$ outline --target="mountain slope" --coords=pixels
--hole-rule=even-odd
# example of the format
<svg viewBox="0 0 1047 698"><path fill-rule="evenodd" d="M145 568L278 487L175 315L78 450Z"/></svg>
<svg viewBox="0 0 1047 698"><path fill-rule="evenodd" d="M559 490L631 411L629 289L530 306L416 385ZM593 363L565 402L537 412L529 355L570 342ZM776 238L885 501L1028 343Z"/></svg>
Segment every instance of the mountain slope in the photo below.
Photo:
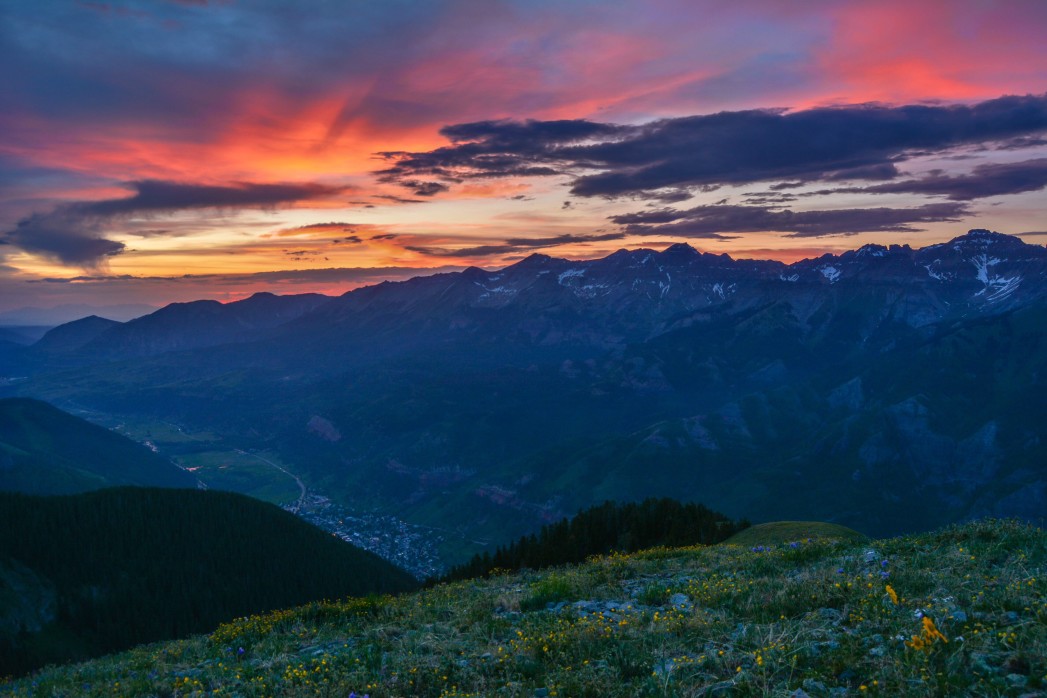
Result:
<svg viewBox="0 0 1047 698"><path fill-rule="evenodd" d="M50 330L38 341L32 346L36 350L51 354L75 352L104 333L122 324L118 322L93 315L61 325Z"/></svg>
<svg viewBox="0 0 1047 698"><path fill-rule="evenodd" d="M454 568L440 580L449 581L485 576L497 570L501 573L527 568L535 569L582 562L595 555L605 555L614 551L626 553L658 546L675 547L722 542L748 526L747 521L735 522L720 514L698 504L682 504L676 500L651 498L639 503L617 503L608 501L580 512L571 518L544 527L536 534L521 538L490 553L475 556L467 563Z"/></svg>
<svg viewBox="0 0 1047 698"><path fill-rule="evenodd" d="M79 659L139 644L203 631L239 616L319 599L403 591L417 586L412 577L372 554L349 545L274 506L232 493L129 488L114 489L54 498L0 493L0 617L7 619L0 629L0 674L28 671L46 662Z"/></svg>
<svg viewBox="0 0 1047 698"><path fill-rule="evenodd" d="M922 248L872 246L788 265L698 252L685 244L653 250L619 251L603 259L571 262L536 254L500 271L473 269L358 289L244 341L63 371L46 367L13 388L115 414L144 415L219 434L239 448L271 450L315 491L356 509L391 511L414 523L454 529L472 540L507 540L604 500L667 496L706 502L730 516L831 520L877 536L924 529L986 513L1032 517L1047 497L1047 426L1035 421L1047 350L1038 334L1047 303L1047 248L978 229L944 244ZM478 546L447 550L453 556L483 551Z"/></svg>
<svg viewBox="0 0 1047 698"><path fill-rule="evenodd" d="M38 494L67 494L117 485L142 485L192 488L197 486L195 478L160 455L118 434L92 424L40 401L21 398L0 399L0 491L15 491Z"/></svg>
<svg viewBox="0 0 1047 698"><path fill-rule="evenodd" d="M288 322L323 305L330 298L319 294L307 294L280 296L269 293L256 293L247 299L224 304L210 299L185 303L174 303L149 314L112 327L85 343L83 353L94 360L110 360L161 354L168 352L246 341L256 338L260 333Z"/></svg>
<svg viewBox="0 0 1047 698"><path fill-rule="evenodd" d="M1034 695L1047 688L1047 587L1042 573L1047 562L1047 536L1043 531L1009 522L984 521L919 536L877 541L798 540L749 548L731 545L657 550L595 559L585 565L443 585L409 596L310 605L222 625L207 637L143 648L80 665L52 669L0 688L4 696L59 695L115 696L189 694L389 696L599 696L604 697L725 695L894 696Z"/></svg>

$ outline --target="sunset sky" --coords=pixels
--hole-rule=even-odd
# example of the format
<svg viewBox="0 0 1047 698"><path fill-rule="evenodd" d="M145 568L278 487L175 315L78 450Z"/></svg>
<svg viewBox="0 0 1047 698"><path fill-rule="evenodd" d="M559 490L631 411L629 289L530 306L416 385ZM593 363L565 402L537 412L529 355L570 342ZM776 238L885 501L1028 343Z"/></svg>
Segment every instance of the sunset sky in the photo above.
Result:
<svg viewBox="0 0 1047 698"><path fill-rule="evenodd" d="M704 251L790 261L872 242L925 246L982 226L1047 244L1047 3L1042 0L676 0L462 0L287 2L232 0L128 1L0 0L0 310L65 303L151 303L206 298L233 300L257 291L340 293L362 284L471 265L496 268L536 252L579 259L684 241Z"/></svg>

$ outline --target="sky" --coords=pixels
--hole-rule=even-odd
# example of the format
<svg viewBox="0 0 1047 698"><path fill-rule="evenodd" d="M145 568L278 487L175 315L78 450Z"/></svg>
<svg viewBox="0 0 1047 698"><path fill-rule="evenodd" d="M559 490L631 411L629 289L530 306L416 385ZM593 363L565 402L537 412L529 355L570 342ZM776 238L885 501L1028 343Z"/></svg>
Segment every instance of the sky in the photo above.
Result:
<svg viewBox="0 0 1047 698"><path fill-rule="evenodd" d="M317 0L306 3L265 0L0 0L0 245L0 310L71 303L164 303L202 298L237 300L258 291L341 293L364 284L468 266L503 267L536 252L578 260L684 241L705 252L791 261L874 243L926 246L980 227L1023 236L1028 243L1047 243L1047 5L1043 0L643 0Z"/></svg>

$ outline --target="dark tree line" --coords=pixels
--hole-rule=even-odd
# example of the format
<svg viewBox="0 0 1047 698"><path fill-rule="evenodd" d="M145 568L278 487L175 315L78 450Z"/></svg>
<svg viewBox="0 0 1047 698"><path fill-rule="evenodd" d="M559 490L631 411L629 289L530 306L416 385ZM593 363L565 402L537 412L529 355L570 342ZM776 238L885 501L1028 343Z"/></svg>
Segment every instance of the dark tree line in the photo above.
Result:
<svg viewBox="0 0 1047 698"><path fill-rule="evenodd" d="M676 547L697 544L714 544L722 541L750 525L745 521L735 522L722 514L695 503L684 503L666 498L650 498L642 502L618 503L609 501L582 511L572 518L544 526L539 533L523 537L507 546L500 547L492 554L486 552L475 556L467 563L453 568L441 581L450 581L485 576L495 569L516 570L527 568L536 569L563 564L578 563L593 555L607 554L613 551L630 552L657 546Z"/></svg>
<svg viewBox="0 0 1047 698"><path fill-rule="evenodd" d="M418 586L407 573L374 555L343 542L275 506L232 493L163 489L117 488L71 496L45 497L0 493L0 559L13 559L47 582L57 596L57 618L42 632L0 638L0 675L22 673L49 662L84 658L149 642L213 630L219 624L236 617L318 600L404 591Z"/></svg>

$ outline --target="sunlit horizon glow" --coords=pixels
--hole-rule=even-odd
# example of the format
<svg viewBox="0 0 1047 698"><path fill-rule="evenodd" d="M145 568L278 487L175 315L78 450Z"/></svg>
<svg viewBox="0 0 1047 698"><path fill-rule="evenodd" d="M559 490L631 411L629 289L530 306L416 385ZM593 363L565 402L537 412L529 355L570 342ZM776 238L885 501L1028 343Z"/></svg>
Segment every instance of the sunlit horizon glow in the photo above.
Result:
<svg viewBox="0 0 1047 698"><path fill-rule="evenodd" d="M367 283L468 266L501 267L535 252L577 259L684 241L703 251L789 262L875 243L923 247L983 226L1042 245L1047 236L1047 4L1036 0L990 3L968 0L822 0L786 7L774 0L625 2L510 0L317 4L116 0L74 3L7 3L0 11L0 59L7 66L0 84L0 310L65 303L166 302L205 298L235 300L259 291L341 293Z"/></svg>

